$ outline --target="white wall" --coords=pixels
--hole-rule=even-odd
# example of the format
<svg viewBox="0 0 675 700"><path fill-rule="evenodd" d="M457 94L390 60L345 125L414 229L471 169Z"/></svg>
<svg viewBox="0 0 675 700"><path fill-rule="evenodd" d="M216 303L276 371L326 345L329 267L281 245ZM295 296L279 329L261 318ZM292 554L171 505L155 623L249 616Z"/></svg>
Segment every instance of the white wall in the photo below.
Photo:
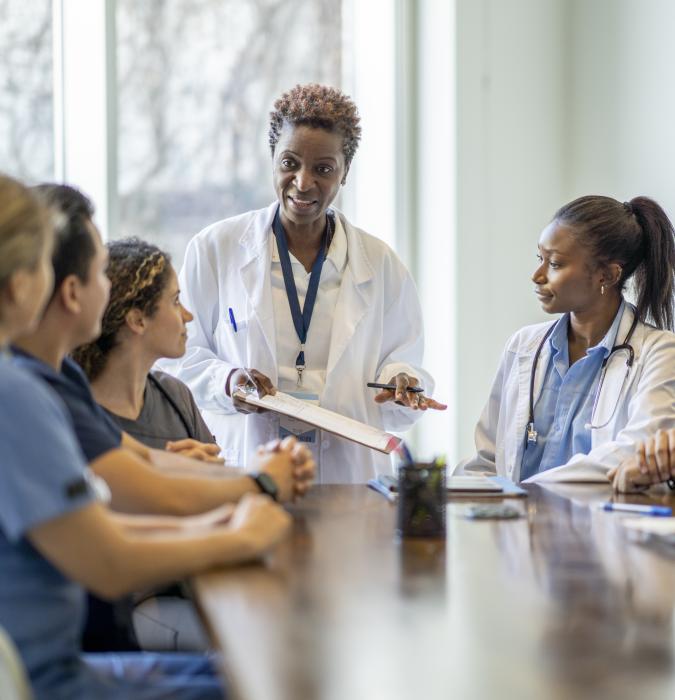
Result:
<svg viewBox="0 0 675 700"><path fill-rule="evenodd" d="M571 42L572 78L569 100L572 136L571 142L570 195L605 194L624 200L639 195L653 196L671 215L675 215L675 128L673 118L675 111L675 3L670 0L572 0Z"/></svg>
<svg viewBox="0 0 675 700"><path fill-rule="evenodd" d="M435 396L450 403L446 412L427 412L417 424L415 447L420 460L444 453L454 461L455 454L447 455L457 443L457 402L451 399L457 395L455 371L449 360L456 352L456 322L457 302L453 271L456 252L455 220L456 216L456 172L453 166L456 159L455 126L456 113L454 80L447 78L455 74L455 57L453 36L455 17L452 4L446 0L417 0L417 63L416 67L418 108L415 120L417 136L414 143L417 154L416 219L414 229L416 233L415 269L425 324L425 365L436 380Z"/></svg>
<svg viewBox="0 0 675 700"><path fill-rule="evenodd" d="M544 318L532 296L530 280L538 234L559 205L584 194L605 194L623 200L642 194L656 198L670 215L675 215L675 128L672 123L675 112L675 1L665 0L456 0L457 80L457 350L456 355L458 452L462 457L473 453L473 429L491 383L503 343L516 328Z"/></svg>
<svg viewBox="0 0 675 700"><path fill-rule="evenodd" d="M395 9L390 0L371 0L367 3L356 0L343 0L343 87L358 106L361 119L362 135L360 145L338 205L356 225L395 247L397 242L396 218L395 178L397 164L395 120L391 117L395 112L395 74L396 48L394 42ZM372 32L375 26L382 28L378 33Z"/></svg>
<svg viewBox="0 0 675 700"><path fill-rule="evenodd" d="M456 0L457 56L457 254L455 270L457 308L455 370L457 381L457 456L468 456L474 452L473 429L483 407L505 341L516 328L542 319L542 314L532 293L531 274L535 265L536 243L539 234L565 196L567 137L565 107L565 92L568 79L565 46L568 28L565 0Z"/></svg>

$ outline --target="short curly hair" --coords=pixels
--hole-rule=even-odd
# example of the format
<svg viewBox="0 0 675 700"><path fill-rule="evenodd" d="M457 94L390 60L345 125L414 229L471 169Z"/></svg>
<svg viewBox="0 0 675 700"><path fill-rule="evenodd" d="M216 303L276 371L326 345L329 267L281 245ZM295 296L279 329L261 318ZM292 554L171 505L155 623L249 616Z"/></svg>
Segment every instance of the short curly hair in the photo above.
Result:
<svg viewBox="0 0 675 700"><path fill-rule="evenodd" d="M298 85L281 95L274 103L274 110L270 113L269 144L273 155L285 122L293 126L302 125L338 132L343 136L343 152L347 167L351 162L358 147L361 135L360 117L356 106L350 97L333 87L313 83L304 85Z"/></svg>
<svg viewBox="0 0 675 700"><path fill-rule="evenodd" d="M124 325L127 313L135 307L151 318L157 310L160 298L170 278L171 260L169 254L153 245L134 237L108 243L109 259L107 274L111 282L110 298L102 320L102 333L96 341L80 347L73 353L73 357L81 366L91 381L95 380L105 368L109 354L117 344L117 334Z"/></svg>

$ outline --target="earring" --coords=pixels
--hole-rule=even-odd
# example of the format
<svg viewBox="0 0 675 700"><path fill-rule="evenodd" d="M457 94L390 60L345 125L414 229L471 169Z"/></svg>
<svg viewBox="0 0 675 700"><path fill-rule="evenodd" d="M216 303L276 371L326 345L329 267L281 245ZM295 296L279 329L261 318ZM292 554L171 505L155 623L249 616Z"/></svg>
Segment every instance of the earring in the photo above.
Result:
<svg viewBox="0 0 675 700"><path fill-rule="evenodd" d="M604 295L605 291L605 285L603 285L605 284L601 285L601 295Z"/></svg>

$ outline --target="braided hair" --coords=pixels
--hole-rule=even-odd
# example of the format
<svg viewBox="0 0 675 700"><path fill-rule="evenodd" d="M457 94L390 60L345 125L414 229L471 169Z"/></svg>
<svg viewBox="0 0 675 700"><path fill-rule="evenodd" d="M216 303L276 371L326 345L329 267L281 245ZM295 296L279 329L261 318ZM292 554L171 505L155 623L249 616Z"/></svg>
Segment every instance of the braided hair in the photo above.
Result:
<svg viewBox="0 0 675 700"><path fill-rule="evenodd" d="M118 333L124 326L128 312L138 308L145 316L152 317L157 311L159 300L170 278L171 267L169 255L154 245L134 237L111 242L107 245L109 253L109 261L107 275L111 282L110 298L102 320L102 332L97 340L79 348L72 355L86 373L90 381L94 381L105 369L108 355L118 343L117 338Z"/></svg>

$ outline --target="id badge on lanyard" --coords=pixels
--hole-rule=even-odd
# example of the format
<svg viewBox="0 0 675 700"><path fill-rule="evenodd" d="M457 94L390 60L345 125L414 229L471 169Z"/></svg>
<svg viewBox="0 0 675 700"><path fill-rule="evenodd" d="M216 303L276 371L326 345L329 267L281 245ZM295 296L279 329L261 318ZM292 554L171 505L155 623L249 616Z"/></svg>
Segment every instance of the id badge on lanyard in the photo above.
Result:
<svg viewBox="0 0 675 700"><path fill-rule="evenodd" d="M305 345L319 286L322 269L332 237L334 229L333 215L326 213L326 230L320 250L311 269L309 284L303 307L301 310L291 264L286 234L282 224L278 207L273 222L273 232L277 242L277 247L288 301L294 326L299 342L299 352L296 359L295 365L298 376L297 383L298 388L302 388L302 373L306 369L305 350Z"/></svg>
<svg viewBox="0 0 675 700"><path fill-rule="evenodd" d="M279 438L282 439L289 436L294 436L301 443L311 449L315 460L318 465L318 448L320 437L320 430L314 426L308 424L296 418L288 416L280 415L279 430ZM309 402L314 405L319 405L319 395L299 392L287 392L294 398Z"/></svg>

